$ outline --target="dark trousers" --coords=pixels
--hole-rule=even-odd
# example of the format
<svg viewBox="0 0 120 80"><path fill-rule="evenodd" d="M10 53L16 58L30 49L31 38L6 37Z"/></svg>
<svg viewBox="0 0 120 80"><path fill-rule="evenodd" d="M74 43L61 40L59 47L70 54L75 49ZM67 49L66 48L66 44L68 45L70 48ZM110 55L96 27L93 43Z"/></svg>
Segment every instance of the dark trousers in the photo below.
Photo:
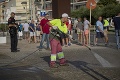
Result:
<svg viewBox="0 0 120 80"><path fill-rule="evenodd" d="M16 51L17 49L17 45L18 41L17 34L15 29L12 30L14 30L13 34L10 33L11 45L11 51Z"/></svg>

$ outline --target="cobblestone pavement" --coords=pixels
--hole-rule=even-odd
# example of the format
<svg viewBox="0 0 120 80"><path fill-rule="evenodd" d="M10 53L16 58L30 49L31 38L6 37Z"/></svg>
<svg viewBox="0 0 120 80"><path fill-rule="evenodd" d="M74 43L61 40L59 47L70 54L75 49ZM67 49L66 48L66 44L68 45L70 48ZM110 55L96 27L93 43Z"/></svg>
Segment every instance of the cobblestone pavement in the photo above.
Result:
<svg viewBox="0 0 120 80"><path fill-rule="evenodd" d="M103 40L99 40L99 46L92 46L88 47L79 45L76 44L76 41L73 41L73 44L69 47L63 47L63 50L65 54L65 56L68 62L69 66L59 66L58 68L54 69L50 68L49 65L49 61L50 51L45 50L39 51L37 47L39 46L39 43L34 43L28 44L28 42L24 40L19 40L18 47L20 50L21 51L16 53L12 53L10 52L10 48L9 37L8 39L8 43L6 44L0 44L0 80L120 80L120 50L117 50L115 43L114 36L115 35L110 34L109 39L110 37L110 45L107 47L105 47L102 41ZM57 64L59 65L59 60L57 60ZM91 41L92 43L92 39L93 39L92 37Z"/></svg>

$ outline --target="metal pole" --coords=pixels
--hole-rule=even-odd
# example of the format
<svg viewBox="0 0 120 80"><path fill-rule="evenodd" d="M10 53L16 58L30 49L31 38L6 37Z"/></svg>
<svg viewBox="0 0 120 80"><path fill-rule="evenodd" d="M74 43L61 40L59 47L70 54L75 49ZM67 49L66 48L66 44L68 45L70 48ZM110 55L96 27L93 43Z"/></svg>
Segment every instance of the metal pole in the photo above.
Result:
<svg viewBox="0 0 120 80"><path fill-rule="evenodd" d="M31 8L30 6L30 11L31 21L32 19L32 0L30 0L30 4Z"/></svg>
<svg viewBox="0 0 120 80"><path fill-rule="evenodd" d="M73 12L74 10L74 0L73 1Z"/></svg>
<svg viewBox="0 0 120 80"><path fill-rule="evenodd" d="M27 3L26 4L26 21L28 21L27 9ZM27 0L25 1L27 2Z"/></svg>
<svg viewBox="0 0 120 80"><path fill-rule="evenodd" d="M35 3L34 5L35 0L33 0L33 4L32 2L33 6L33 18L35 21Z"/></svg>
<svg viewBox="0 0 120 80"><path fill-rule="evenodd" d="M91 24L91 11L92 3L90 3L90 26ZM89 29L89 47L90 45L90 27Z"/></svg>

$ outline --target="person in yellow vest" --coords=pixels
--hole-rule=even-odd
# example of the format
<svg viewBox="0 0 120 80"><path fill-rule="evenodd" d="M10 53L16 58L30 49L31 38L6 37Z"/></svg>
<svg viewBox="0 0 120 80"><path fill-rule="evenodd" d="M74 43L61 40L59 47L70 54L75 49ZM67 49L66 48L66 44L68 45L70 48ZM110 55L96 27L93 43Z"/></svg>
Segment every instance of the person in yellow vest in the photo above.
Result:
<svg viewBox="0 0 120 80"><path fill-rule="evenodd" d="M108 31L109 23L107 19L105 19L103 20L104 30L104 35L107 43L105 45L109 44L108 43Z"/></svg>
<svg viewBox="0 0 120 80"><path fill-rule="evenodd" d="M68 14L64 13L64 15L63 13L61 19L54 19L48 22L47 24L50 24L48 25L52 27L50 34L49 38L50 37L51 54L50 59L50 67L53 68L57 68L58 66L56 64L56 57L58 54L58 57L60 61L60 66L68 66L68 64L66 62L63 51L62 52L62 47L60 42L61 38L65 38L63 37L67 36L68 29L67 28L66 23L65 25L66 21L68 21Z"/></svg>

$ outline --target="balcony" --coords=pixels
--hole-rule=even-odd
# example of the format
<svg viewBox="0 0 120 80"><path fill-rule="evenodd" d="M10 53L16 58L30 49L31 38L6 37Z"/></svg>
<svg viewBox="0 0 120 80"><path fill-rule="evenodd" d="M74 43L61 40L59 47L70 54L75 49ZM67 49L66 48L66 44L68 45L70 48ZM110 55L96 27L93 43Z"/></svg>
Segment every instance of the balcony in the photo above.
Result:
<svg viewBox="0 0 120 80"><path fill-rule="evenodd" d="M26 13L26 10L22 9L18 9L17 8L16 13ZM27 10L27 13L29 13L29 10Z"/></svg>
<svg viewBox="0 0 120 80"><path fill-rule="evenodd" d="M71 2L71 5L83 5L87 3L87 0L73 0L76 2Z"/></svg>

